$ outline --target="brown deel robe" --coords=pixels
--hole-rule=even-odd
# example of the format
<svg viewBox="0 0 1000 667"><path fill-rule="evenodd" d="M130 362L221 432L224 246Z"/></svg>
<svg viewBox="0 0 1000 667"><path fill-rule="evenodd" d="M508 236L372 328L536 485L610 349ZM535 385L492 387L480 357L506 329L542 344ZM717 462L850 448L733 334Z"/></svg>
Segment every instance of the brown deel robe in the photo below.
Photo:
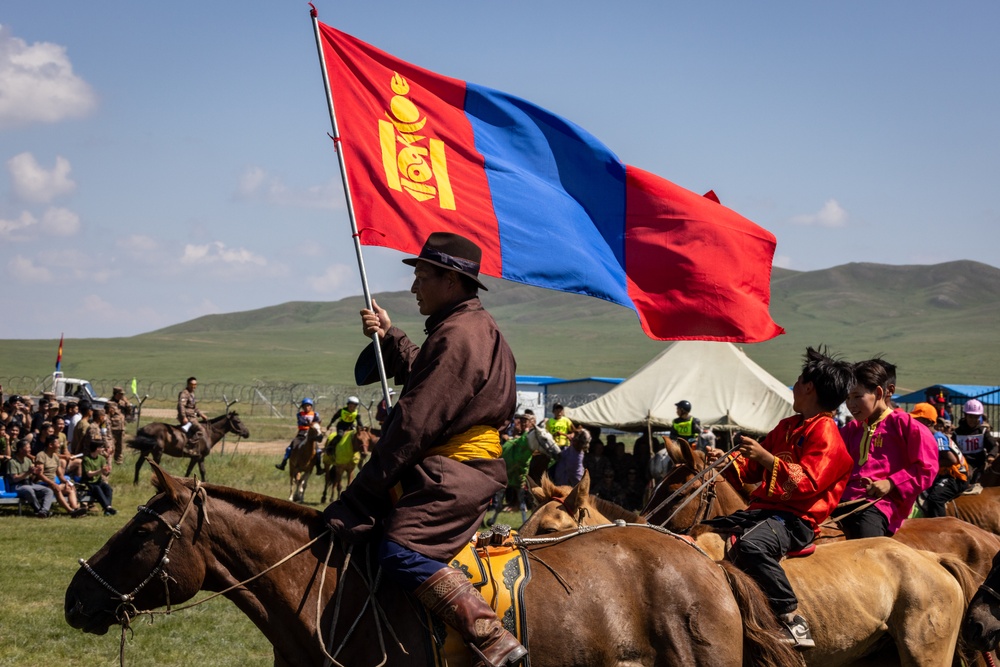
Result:
<svg viewBox="0 0 1000 667"><path fill-rule="evenodd" d="M433 559L447 563L471 537L481 523L492 495L506 485L506 467L501 458L460 462L438 455L427 457L425 452L478 424L502 429L512 417L516 406L515 359L491 315L484 310L478 297L468 299L426 320L427 340L418 348L399 328L391 327L380 342L387 374L403 387L367 464L338 500L324 512L339 534L352 541L368 535L378 523L386 538ZM355 373L359 385L378 381L372 344L359 357ZM399 482L403 493L395 505L390 504L389 491Z"/></svg>

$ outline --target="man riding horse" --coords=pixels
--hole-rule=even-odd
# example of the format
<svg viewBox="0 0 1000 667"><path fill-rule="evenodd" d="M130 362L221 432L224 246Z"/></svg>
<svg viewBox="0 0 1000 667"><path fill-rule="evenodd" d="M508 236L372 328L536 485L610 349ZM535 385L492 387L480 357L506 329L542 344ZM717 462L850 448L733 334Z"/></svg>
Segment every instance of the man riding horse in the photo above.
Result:
<svg viewBox="0 0 1000 667"><path fill-rule="evenodd" d="M391 409L380 440L353 483L323 512L335 534L351 543L372 534L377 523L381 528L378 557L384 572L458 632L479 656L475 663L497 667L518 663L528 652L500 623L495 613L461 571L445 564L471 539L485 515L490 498L506 485L506 469L502 459L499 432L513 415L516 404L515 361L507 343L478 298L478 289L487 289L478 278L482 251L475 243L457 234L434 232L428 237L418 258L402 260L415 268L411 290L426 321L427 340L419 348L399 329L392 326L388 313L373 302L372 309L360 311L366 337L377 333L387 372L402 386L398 403ZM355 372L359 385L376 382L373 342L359 357Z"/></svg>
<svg viewBox="0 0 1000 667"><path fill-rule="evenodd" d="M197 407L197 401L195 395L196 388L198 383L196 377L192 376L186 380L186 388L179 393L177 405L178 420L187 437L187 441L184 447L184 454L194 457L199 455L203 448L208 448L208 444L200 422L208 419Z"/></svg>

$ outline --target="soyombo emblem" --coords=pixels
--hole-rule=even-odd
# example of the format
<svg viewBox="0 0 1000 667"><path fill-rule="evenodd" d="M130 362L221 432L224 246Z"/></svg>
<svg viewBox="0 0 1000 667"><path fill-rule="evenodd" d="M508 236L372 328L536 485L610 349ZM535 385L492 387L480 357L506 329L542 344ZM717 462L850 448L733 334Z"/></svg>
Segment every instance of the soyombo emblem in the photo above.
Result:
<svg viewBox="0 0 1000 667"><path fill-rule="evenodd" d="M409 93L409 85L403 77L394 72L390 85L394 94L386 114L388 120L379 120L379 132L383 166L388 186L397 191L405 191L418 201L427 201L437 198L440 209L455 210L455 199L448 176L444 141L417 134L425 127L427 120L413 102L405 96Z"/></svg>

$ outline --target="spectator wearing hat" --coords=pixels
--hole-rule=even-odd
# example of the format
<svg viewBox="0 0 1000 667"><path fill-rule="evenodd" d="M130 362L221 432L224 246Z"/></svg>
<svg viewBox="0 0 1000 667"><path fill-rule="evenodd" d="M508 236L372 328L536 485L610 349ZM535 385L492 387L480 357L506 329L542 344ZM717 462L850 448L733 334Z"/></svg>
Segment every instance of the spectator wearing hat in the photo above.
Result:
<svg viewBox="0 0 1000 667"><path fill-rule="evenodd" d="M564 448L570 444L570 436L574 428L571 420L564 416L564 406L556 402L552 408L552 412L553 416L547 420L546 429L553 437L556 443L560 448Z"/></svg>
<svg viewBox="0 0 1000 667"><path fill-rule="evenodd" d="M696 446L699 437L702 431L700 420L691 414L692 408L692 404L686 400L681 400L675 404L677 417L673 419L670 432L671 439L676 440L683 439Z"/></svg>
<svg viewBox="0 0 1000 667"><path fill-rule="evenodd" d="M121 465L124 461L124 435L127 419L131 413L131 406L125 397L123 388L116 386L113 390L112 397L106 405L109 426L114 446L114 462Z"/></svg>
<svg viewBox="0 0 1000 667"><path fill-rule="evenodd" d="M968 475L968 465L960 449L938 426L943 420L938 419L938 412L934 405L924 402L916 405L909 414L932 432L937 444L939 469L933 484L922 495L918 502L925 517L946 517L945 504L963 493L969 488Z"/></svg>

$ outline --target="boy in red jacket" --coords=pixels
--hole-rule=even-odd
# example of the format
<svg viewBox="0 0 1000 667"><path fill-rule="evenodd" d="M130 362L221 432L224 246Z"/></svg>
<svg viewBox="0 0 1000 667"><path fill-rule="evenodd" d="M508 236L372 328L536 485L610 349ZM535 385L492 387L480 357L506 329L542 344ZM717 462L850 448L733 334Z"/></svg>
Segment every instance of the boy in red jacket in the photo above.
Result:
<svg viewBox="0 0 1000 667"><path fill-rule="evenodd" d="M793 386L793 408L797 414L783 420L759 443L746 436L737 436L738 454L729 455L736 460L724 474L735 485L761 483L753 492L748 509L704 523L737 535L729 556L735 565L752 577L762 588L773 610L788 632L788 642L800 648L815 647L806 619L796 613L797 599L779 562L788 552L799 551L811 544L819 532L819 528L839 502L853 465L832 414L846 398L853 382L851 365L809 347L801 374ZM708 462L715 462L724 452L713 448L708 453Z"/></svg>

